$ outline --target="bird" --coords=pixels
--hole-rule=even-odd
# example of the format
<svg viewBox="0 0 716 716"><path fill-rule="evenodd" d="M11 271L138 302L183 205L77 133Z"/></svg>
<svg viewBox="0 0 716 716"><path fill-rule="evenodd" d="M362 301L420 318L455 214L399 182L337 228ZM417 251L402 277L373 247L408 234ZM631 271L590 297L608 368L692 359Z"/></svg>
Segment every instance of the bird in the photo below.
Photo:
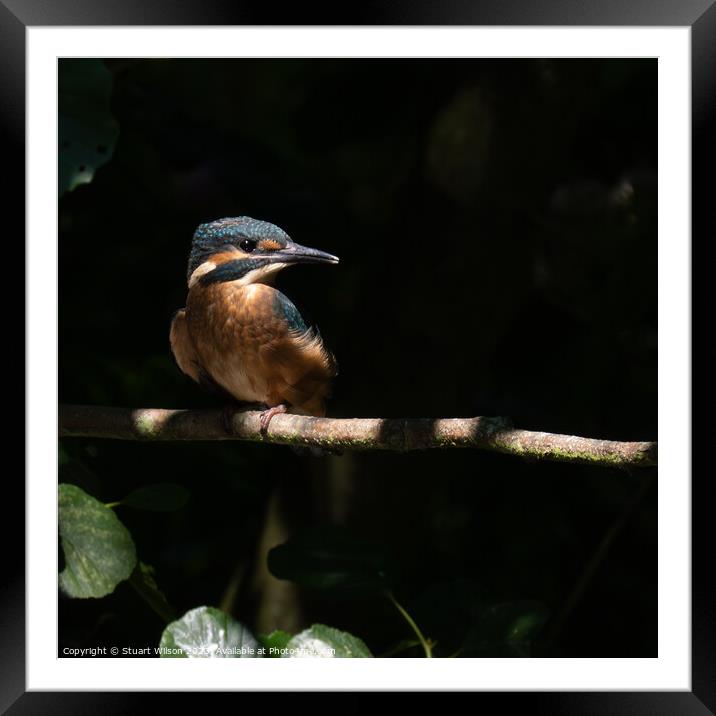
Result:
<svg viewBox="0 0 716 716"><path fill-rule="evenodd" d="M176 310L171 321L170 346L179 369L198 384L229 396L235 401L261 404L263 409L259 418L261 433L266 434L271 420L277 413L289 413L321 417L325 415L325 401L337 372L336 357L326 348L317 329L307 324L296 307L274 284L277 274L285 268L299 263L338 264L340 260L334 255L295 243L286 232L274 224L246 216L222 218L199 225L193 236L188 263L186 307Z"/></svg>

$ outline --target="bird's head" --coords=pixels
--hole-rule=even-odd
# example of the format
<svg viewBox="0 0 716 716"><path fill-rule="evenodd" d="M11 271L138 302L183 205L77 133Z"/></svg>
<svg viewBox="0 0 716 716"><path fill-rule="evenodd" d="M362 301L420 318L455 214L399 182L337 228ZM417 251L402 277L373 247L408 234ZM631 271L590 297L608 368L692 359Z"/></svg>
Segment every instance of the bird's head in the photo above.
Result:
<svg viewBox="0 0 716 716"><path fill-rule="evenodd" d="M194 234L189 261L187 277L190 288L198 281L205 285L217 282L240 281L247 283L270 283L278 271L294 263L321 263L336 264L340 261L336 256L297 244L281 229L273 224L248 217L234 217L219 219L199 226Z"/></svg>

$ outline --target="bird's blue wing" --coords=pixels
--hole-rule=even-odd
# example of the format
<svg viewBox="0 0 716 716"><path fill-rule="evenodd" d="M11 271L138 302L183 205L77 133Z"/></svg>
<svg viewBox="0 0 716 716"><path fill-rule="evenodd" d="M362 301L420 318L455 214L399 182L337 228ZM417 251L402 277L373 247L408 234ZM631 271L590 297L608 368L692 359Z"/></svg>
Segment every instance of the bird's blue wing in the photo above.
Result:
<svg viewBox="0 0 716 716"><path fill-rule="evenodd" d="M308 334L317 340L325 356L329 366L328 370L334 378L338 373L338 365L335 356L323 346L320 333L317 327L311 327L306 323L296 307L287 297L277 290L274 299L274 306L277 316L281 319L283 319L292 331L300 335L304 335Z"/></svg>
<svg viewBox="0 0 716 716"><path fill-rule="evenodd" d="M309 326L306 323L296 307L286 296L279 291L276 291L274 297L274 308L278 316L286 321L291 330L302 334L309 330Z"/></svg>

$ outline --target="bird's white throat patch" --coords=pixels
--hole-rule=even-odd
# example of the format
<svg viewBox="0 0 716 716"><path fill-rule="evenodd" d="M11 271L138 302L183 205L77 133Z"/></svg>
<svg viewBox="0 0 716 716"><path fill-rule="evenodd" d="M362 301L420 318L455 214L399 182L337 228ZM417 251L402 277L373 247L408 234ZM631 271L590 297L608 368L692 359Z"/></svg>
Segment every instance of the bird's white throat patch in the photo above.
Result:
<svg viewBox="0 0 716 716"><path fill-rule="evenodd" d="M276 274L288 265L284 263L272 263L249 272L241 278L231 282L235 285L244 286L257 283L270 284L274 282Z"/></svg>

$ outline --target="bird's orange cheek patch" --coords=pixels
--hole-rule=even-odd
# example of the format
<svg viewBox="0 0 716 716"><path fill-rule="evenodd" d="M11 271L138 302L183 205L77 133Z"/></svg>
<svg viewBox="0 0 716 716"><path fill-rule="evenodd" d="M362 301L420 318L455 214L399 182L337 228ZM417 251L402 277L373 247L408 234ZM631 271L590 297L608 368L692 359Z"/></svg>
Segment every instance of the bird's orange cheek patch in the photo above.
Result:
<svg viewBox="0 0 716 716"><path fill-rule="evenodd" d="M266 239L258 242L258 247L263 250L277 250L283 247L279 242L272 239Z"/></svg>
<svg viewBox="0 0 716 716"><path fill-rule="evenodd" d="M241 252L237 250L230 250L228 251L224 251L211 255L210 260L213 263L217 266L221 265L228 262L236 260Z"/></svg>

